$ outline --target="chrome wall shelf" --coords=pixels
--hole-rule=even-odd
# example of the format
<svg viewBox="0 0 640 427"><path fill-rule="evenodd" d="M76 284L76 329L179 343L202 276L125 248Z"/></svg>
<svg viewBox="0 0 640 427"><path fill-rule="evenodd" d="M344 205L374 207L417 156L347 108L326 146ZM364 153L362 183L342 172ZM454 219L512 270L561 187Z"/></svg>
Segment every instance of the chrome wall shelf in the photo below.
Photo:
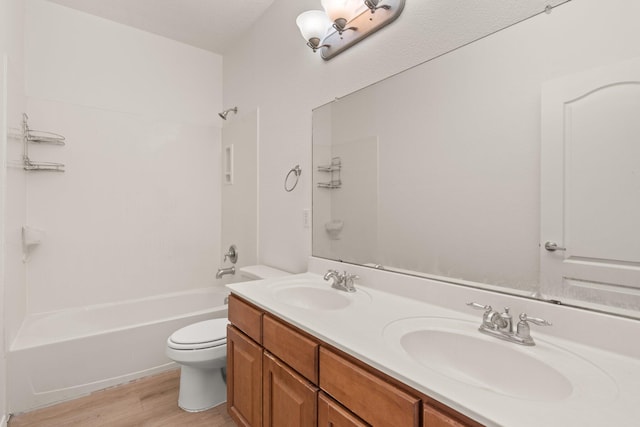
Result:
<svg viewBox="0 0 640 427"><path fill-rule="evenodd" d="M23 169L29 171L42 171L65 172L65 165L60 163L46 162L40 162L32 161L29 156L29 144L43 144L63 146L65 145L65 137L56 133L34 130L29 127L27 114L23 112L23 127L22 131L23 147Z"/></svg>
<svg viewBox="0 0 640 427"><path fill-rule="evenodd" d="M318 166L317 169L320 172L330 173L330 180L327 182L320 182L317 184L318 188L322 188L335 189L341 188L342 183L341 180L341 157L333 157L330 165L324 166Z"/></svg>

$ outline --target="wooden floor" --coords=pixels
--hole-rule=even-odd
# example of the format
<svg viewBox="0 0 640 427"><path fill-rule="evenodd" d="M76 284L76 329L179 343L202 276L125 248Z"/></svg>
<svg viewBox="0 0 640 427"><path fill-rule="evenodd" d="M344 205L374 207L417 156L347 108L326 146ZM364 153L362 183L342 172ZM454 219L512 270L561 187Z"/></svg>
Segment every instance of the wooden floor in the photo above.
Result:
<svg viewBox="0 0 640 427"><path fill-rule="evenodd" d="M123 385L96 392L88 396L10 418L9 427L59 427L88 426L131 427L135 426L156 427L197 427L201 426L214 427L235 427L235 424L228 415L224 404L209 410L197 413L189 413L182 410L177 406L179 385L179 369L142 379Z"/></svg>

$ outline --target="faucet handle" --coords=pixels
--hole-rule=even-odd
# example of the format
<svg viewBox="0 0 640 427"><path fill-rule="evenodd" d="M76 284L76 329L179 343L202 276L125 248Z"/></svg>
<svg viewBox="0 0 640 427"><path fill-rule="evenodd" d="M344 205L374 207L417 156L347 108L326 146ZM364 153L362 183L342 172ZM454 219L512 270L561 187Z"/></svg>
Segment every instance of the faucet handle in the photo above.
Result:
<svg viewBox="0 0 640 427"><path fill-rule="evenodd" d="M238 253L237 248L235 245L231 245L229 248L228 252L224 254L224 258L223 262L226 262L228 258L229 259L233 265L234 264L236 263L238 259Z"/></svg>
<svg viewBox="0 0 640 427"><path fill-rule="evenodd" d="M540 318L536 318L528 316L526 313L521 313L519 317L520 321L525 322L529 322L539 326L552 326L552 323L546 320Z"/></svg>
<svg viewBox="0 0 640 427"><path fill-rule="evenodd" d="M324 278L325 281L328 281L332 279L332 286L336 286L337 283L341 283L343 279L338 271L331 269L329 269L325 274L323 278Z"/></svg>
<svg viewBox="0 0 640 427"><path fill-rule="evenodd" d="M360 278L358 275L354 274L348 274L345 270L344 277L344 282L349 286L353 285L354 281L360 279Z"/></svg>
<svg viewBox="0 0 640 427"><path fill-rule="evenodd" d="M336 270L330 269L325 273L324 278L324 280L328 280L332 277L336 277L340 275L338 271Z"/></svg>
<svg viewBox="0 0 640 427"><path fill-rule="evenodd" d="M552 326L551 322L547 321L543 319L530 317L523 313L519 317L520 320L517 325L516 332L516 336L520 339L520 343L525 345L532 346L536 344L530 334L529 322L541 326Z"/></svg>
<svg viewBox="0 0 640 427"><path fill-rule="evenodd" d="M475 309L482 310L489 312L493 310L491 306L489 305L485 305L479 304L475 302L469 302L465 304Z"/></svg>

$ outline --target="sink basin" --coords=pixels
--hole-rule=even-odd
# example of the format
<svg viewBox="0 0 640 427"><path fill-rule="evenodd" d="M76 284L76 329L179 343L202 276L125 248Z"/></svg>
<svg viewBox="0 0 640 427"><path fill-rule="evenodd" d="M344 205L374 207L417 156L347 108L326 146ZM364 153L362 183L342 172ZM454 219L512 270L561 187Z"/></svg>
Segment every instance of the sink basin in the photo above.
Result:
<svg viewBox="0 0 640 427"><path fill-rule="evenodd" d="M617 386L606 373L580 356L538 339L535 347L526 347L482 335L477 329L478 323L451 318L421 317L404 319L388 324L384 331L384 337L420 367L452 379L487 391L520 399L543 401L557 401L565 399L577 393L581 395L598 394L598 398L613 398L617 392Z"/></svg>
<svg viewBox="0 0 640 427"><path fill-rule="evenodd" d="M346 308L354 304L370 301L370 296L360 289L353 293L346 292L331 288L329 284L324 282L299 281L277 285L274 289L273 296L277 301L293 307L306 309L325 310L338 310Z"/></svg>

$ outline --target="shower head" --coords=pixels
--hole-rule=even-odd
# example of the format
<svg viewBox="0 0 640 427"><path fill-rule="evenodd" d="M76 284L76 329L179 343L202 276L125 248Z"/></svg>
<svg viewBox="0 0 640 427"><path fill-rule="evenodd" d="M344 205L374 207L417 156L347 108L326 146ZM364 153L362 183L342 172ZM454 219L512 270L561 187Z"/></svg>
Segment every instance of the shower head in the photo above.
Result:
<svg viewBox="0 0 640 427"><path fill-rule="evenodd" d="M233 107L225 110L223 112L219 113L219 115L223 120L227 120L227 115L230 113L228 112L233 112L237 114L238 109L237 107Z"/></svg>

